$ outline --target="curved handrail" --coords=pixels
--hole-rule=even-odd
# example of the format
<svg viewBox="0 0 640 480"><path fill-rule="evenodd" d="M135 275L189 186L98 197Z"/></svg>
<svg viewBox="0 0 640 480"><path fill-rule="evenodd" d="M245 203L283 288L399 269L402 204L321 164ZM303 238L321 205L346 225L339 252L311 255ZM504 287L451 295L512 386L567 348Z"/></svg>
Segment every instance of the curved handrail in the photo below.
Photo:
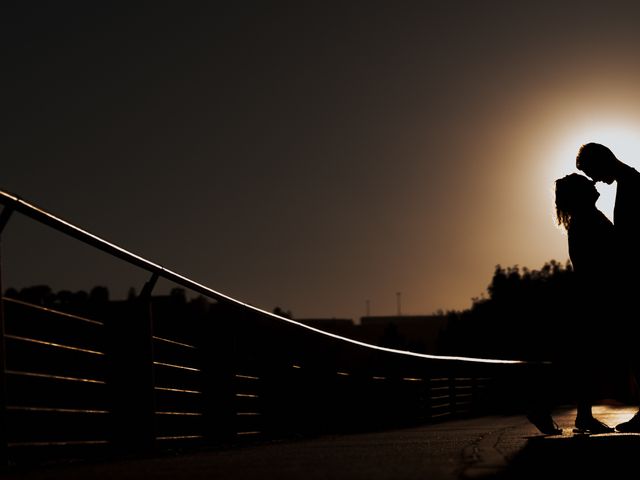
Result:
<svg viewBox="0 0 640 480"><path fill-rule="evenodd" d="M492 364L528 364L533 362L518 360L489 359L459 356L442 356L426 354L378 346L330 333L262 309L238 300L208 287L146 259L80 228L13 194L0 190L0 202L8 209L14 210L26 216L122 260L210 298L254 311L317 333L329 337L367 348L390 353L435 360L459 361Z"/></svg>

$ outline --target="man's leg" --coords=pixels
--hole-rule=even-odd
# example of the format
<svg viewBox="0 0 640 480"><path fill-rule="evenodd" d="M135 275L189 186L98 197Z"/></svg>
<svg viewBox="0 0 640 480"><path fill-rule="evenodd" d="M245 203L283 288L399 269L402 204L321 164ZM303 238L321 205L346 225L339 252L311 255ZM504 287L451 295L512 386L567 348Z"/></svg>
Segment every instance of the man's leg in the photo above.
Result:
<svg viewBox="0 0 640 480"><path fill-rule="evenodd" d="M632 389L631 395L637 403L638 390L640 392L640 356L639 356L633 352L628 352L630 358L628 362L631 375L631 379L635 384ZM616 430L620 432L640 433L640 407L632 418L615 426Z"/></svg>

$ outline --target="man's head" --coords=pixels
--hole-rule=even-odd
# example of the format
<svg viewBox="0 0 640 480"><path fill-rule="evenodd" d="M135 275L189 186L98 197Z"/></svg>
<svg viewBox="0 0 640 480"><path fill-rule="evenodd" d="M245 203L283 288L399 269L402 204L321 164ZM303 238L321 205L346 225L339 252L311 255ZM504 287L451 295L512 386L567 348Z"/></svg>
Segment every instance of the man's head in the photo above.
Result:
<svg viewBox="0 0 640 480"><path fill-rule="evenodd" d="M576 167L596 182L601 181L610 185L615 179L615 174L617 167L620 163L611 150L605 146L597 143L587 143L581 147L576 158Z"/></svg>

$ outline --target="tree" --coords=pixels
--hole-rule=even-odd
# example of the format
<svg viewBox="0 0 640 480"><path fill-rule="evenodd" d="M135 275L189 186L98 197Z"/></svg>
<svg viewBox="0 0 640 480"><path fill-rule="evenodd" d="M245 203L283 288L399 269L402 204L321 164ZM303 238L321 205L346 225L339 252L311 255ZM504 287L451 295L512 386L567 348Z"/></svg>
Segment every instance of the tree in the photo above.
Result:
<svg viewBox="0 0 640 480"><path fill-rule="evenodd" d="M570 263L563 264L552 260L538 270L531 270L515 265L507 268L497 265L487 289L487 295L474 299L470 309L450 314L448 325L439 342L442 352L484 357L541 359L558 356L559 345L567 338L569 321L575 290L575 277Z"/></svg>
<svg viewBox="0 0 640 480"><path fill-rule="evenodd" d="M273 311L274 314L285 318L292 319L293 317L291 310L285 310L278 306L276 306Z"/></svg>

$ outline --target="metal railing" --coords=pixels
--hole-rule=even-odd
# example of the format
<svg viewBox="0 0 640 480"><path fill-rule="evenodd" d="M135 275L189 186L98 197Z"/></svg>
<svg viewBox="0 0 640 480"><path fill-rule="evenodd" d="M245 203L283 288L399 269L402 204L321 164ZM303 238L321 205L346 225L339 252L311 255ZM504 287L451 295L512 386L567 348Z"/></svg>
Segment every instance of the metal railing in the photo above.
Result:
<svg viewBox="0 0 640 480"><path fill-rule="evenodd" d="M82 312L66 312L54 306L38 305L24 299L2 297L0 312L0 461L19 463L37 459L152 450L167 445L181 446L327 432L340 432L419 423L494 409L527 361L435 356L381 347L332 334L243 303L97 237L9 193L0 191L0 237L15 211L150 273L150 277L138 298L86 306ZM194 308L169 297L153 297L152 292L160 277L209 299Z"/></svg>

